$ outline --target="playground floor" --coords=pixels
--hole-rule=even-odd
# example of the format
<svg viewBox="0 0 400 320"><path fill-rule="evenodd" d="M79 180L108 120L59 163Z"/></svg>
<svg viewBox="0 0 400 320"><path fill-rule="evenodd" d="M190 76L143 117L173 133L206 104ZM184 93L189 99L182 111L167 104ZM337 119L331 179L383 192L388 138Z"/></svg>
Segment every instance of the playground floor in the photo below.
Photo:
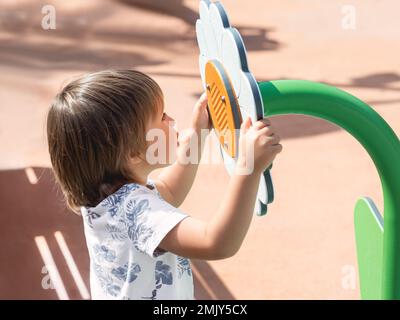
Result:
<svg viewBox="0 0 400 320"><path fill-rule="evenodd" d="M197 14L197 0L145 1L133 0L47 1L57 12L56 30L42 30L41 25L43 2L2 0L0 7L0 299L77 299L88 298L88 256L80 217L69 212L64 207L60 192L54 184L45 139L45 115L52 98L62 84L72 77L86 72L108 68L133 68L146 72L157 80L164 90L167 109L182 129L189 120L192 107L201 91L197 60L198 51L193 27ZM353 225L353 208L359 196L370 196L382 211L383 205L379 177L370 158L356 140L339 127L321 120L303 116L288 115L270 119L281 135L284 149L274 163L273 174L276 196L267 216L254 218L247 237L238 254L230 259L209 262L193 261L196 299L359 299L359 289ZM349 92L369 104L400 134L400 24L398 17L400 3L395 0L376 1L372 0L281 0L241 2L232 0L223 0L233 25L241 31L248 50L249 64L258 81L277 79L305 79L331 84ZM217 209L229 178L222 165L202 163L192 191L181 208L193 216L208 219ZM59 276L50 284L44 260L55 266ZM343 18L354 9L355 29L343 28Z"/></svg>

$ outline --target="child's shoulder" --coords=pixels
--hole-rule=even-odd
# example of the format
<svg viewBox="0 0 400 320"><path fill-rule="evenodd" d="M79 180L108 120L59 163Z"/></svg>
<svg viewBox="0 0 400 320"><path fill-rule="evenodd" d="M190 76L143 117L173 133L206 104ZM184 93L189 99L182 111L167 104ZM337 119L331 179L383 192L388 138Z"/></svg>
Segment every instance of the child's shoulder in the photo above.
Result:
<svg viewBox="0 0 400 320"><path fill-rule="evenodd" d="M148 179L147 186L142 185L137 183L130 183L124 185L114 193L103 200L103 206L107 207L112 206L123 205L125 206L139 201L142 199L146 199L150 202L153 197L159 195L155 185L154 181Z"/></svg>
<svg viewBox="0 0 400 320"><path fill-rule="evenodd" d="M151 202L159 197L159 194L156 188L155 182L149 179L146 186L136 183L128 183L124 185L112 194L103 199L96 207L82 207L81 210L84 216L97 214L99 217L104 215L104 213L108 213L113 218L123 211L127 210L131 210L135 207L143 207L143 204Z"/></svg>

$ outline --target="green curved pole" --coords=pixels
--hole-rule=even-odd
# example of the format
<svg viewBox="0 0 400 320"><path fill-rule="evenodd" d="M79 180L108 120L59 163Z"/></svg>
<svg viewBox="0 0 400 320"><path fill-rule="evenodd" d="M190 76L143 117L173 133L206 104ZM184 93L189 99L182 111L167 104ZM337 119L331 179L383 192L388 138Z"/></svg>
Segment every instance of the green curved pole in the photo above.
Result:
<svg viewBox="0 0 400 320"><path fill-rule="evenodd" d="M400 142L398 137L382 117L369 106L355 97L341 90L324 84L297 80L279 80L259 83L261 93L264 106L264 116L270 116L284 114L302 114L325 119L345 129L359 141L370 155L378 171L382 185L384 200L384 216L383 249L378 245L376 250L381 250L376 256L378 261L368 261L368 263L377 265L382 270L374 270L380 279L378 285L379 291L369 295L364 293L364 297L370 297L386 299L400 299ZM375 277L367 265L364 274L364 280L360 278L361 286L371 277ZM368 233L364 232L364 239L369 242ZM360 252L358 248L359 267L360 269ZM367 254L364 246L362 254Z"/></svg>

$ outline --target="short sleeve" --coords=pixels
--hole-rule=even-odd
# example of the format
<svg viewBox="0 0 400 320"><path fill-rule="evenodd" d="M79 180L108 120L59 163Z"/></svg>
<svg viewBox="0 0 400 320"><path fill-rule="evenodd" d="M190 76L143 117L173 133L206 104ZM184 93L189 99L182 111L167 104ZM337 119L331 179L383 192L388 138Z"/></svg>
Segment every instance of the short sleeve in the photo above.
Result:
<svg viewBox="0 0 400 320"><path fill-rule="evenodd" d="M127 222L129 226L128 231L129 236L137 250L146 254L152 257L155 257L157 253L155 250L166 235L180 222L188 216L188 215L170 204L156 194L148 192L137 194L129 199L126 209L126 214Z"/></svg>

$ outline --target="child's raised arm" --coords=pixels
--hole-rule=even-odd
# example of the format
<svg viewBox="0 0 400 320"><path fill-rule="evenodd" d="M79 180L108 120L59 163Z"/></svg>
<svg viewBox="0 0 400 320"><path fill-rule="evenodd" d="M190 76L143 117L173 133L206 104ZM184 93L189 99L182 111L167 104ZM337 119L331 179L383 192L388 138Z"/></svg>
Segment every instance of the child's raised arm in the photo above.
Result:
<svg viewBox="0 0 400 320"><path fill-rule="evenodd" d="M193 114L189 130L187 130L186 140L195 139L198 141L198 149L197 161L194 163L190 163L184 164L183 161L178 161L168 167L163 169L155 182L159 191L167 201L176 207L179 207L185 199L193 184L197 171L200 160L203 144L201 140L201 129L211 129L211 124L208 116L207 107L207 96L204 92L195 105L193 110ZM186 143L190 143L187 140Z"/></svg>
<svg viewBox="0 0 400 320"><path fill-rule="evenodd" d="M275 157L282 149L279 138L267 119L257 121L252 127L250 118L243 122L240 130L239 149L239 156L235 173L230 180L226 194L219 208L212 218L207 222L190 217L183 220L168 233L160 243L159 248L163 249L184 257L211 260L228 258L235 254L239 249L249 228L257 194L260 174L270 165ZM243 169L248 158L247 147L253 148L254 164L254 169L251 174L243 175Z"/></svg>

